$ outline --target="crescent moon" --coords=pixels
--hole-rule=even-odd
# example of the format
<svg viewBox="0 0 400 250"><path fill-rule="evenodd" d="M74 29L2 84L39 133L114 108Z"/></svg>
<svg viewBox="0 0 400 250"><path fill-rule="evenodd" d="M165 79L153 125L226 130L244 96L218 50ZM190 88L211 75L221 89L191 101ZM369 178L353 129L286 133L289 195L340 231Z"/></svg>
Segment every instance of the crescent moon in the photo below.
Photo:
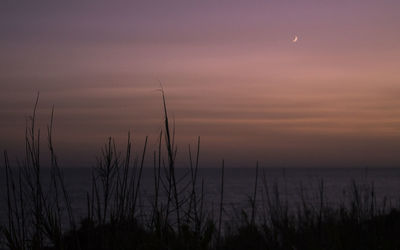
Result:
<svg viewBox="0 0 400 250"><path fill-rule="evenodd" d="M291 41L294 43L296 43L298 40L298 36L295 36L293 40Z"/></svg>

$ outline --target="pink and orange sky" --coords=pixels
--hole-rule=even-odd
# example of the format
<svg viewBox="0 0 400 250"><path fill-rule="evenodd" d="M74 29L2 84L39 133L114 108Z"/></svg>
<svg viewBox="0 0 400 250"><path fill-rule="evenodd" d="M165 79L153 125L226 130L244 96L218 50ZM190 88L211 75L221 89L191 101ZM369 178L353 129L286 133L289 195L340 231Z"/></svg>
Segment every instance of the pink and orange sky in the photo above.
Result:
<svg viewBox="0 0 400 250"><path fill-rule="evenodd" d="M0 147L18 155L23 144L25 119L31 112L37 91L40 91L39 118L44 131L53 103L55 107L55 142L61 158L68 165L90 165L108 136L113 136L121 143L125 142L127 131L132 131L139 148L146 134L150 136L151 145L155 145L162 125L162 114L159 81L163 83L171 117L175 118L178 149L185 159L188 143L195 144L197 135L202 137L202 167L217 165L223 157L229 166L254 166L257 159L265 166L290 167L391 167L400 165L400 1L225 1L218 1L80 1L75 3L48 1L7 1L0 4ZM291 41L296 35L300 38L296 44Z"/></svg>

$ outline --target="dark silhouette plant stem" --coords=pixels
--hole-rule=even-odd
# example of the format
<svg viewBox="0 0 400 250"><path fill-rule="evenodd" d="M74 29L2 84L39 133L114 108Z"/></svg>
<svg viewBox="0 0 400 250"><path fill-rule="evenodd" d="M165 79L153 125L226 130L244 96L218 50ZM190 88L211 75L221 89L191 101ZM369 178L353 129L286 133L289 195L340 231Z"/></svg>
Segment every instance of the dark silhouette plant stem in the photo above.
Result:
<svg viewBox="0 0 400 250"><path fill-rule="evenodd" d="M256 171L255 180L253 196L251 202L251 224L254 225L255 223L256 204L257 193L258 183L258 169L259 165L257 160L256 167Z"/></svg>
<svg viewBox="0 0 400 250"><path fill-rule="evenodd" d="M165 126L165 135L167 151L168 155L169 171L169 175L170 175L173 192L173 196L175 201L175 206L177 219L178 231L179 233L181 229L180 214L180 208L178 194L177 189L177 185L175 173L175 163L174 165L175 157L175 153L174 146L173 141L174 143L174 137L172 137L172 140L171 140L168 116L166 103L164 91L165 90L161 89L163 102ZM175 134L175 129L173 129L173 135Z"/></svg>

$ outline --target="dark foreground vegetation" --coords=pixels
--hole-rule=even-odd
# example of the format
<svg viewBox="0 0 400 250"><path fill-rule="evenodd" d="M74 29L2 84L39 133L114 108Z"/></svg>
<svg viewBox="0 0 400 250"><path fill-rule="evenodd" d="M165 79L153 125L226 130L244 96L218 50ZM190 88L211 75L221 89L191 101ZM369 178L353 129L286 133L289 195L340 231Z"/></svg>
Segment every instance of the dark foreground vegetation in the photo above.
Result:
<svg viewBox="0 0 400 250"><path fill-rule="evenodd" d="M275 184L267 183L264 172L257 167L255 173L254 192L249 195L248 207L235 211L237 216L228 216L224 204L224 161L221 167L220 199L217 206L212 208L206 204L205 182L197 176L200 148L200 137L194 151L189 147L189 165L186 176L177 178L175 162L177 151L174 139L174 131L170 127L163 93L165 123L158 139L158 149L148 153L147 137L140 152L134 153L131 148L131 141L128 133L127 146L122 152L118 151L112 139L108 140L97 159L97 165L93 168L91 192L87 192L87 213L86 218L77 223L68 193L65 187L63 177L52 142L52 114L47 131L48 156L51 168L50 184L43 185L41 178L42 160L40 146L40 132L35 126L36 102L32 117L26 131L26 156L17 167L10 167L7 152L4 152L4 167L6 175L7 200L8 212L8 224L1 227L3 246L7 249L174 249L390 249L400 249L400 211L398 206L389 205L384 202L377 204L373 187L360 187L353 181L350 191L353 197L345 203L332 206L326 204L323 180L320 183L315 202L311 202L306 198L307 194L299 188L300 203L295 207L291 206L280 196L279 187ZM141 178L146 154L153 154L154 190L152 197L142 197L141 192ZM143 210L143 200L150 204Z"/></svg>

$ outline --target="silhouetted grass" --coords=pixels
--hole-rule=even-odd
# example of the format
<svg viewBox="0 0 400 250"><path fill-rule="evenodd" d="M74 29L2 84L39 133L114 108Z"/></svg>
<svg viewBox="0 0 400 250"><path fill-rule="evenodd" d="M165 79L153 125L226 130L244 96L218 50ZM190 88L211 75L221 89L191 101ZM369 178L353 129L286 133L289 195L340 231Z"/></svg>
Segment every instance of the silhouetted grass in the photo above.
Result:
<svg viewBox="0 0 400 250"><path fill-rule="evenodd" d="M310 203L306 196L311 194L299 187L300 202L297 207L289 207L288 201L282 198L280 188L276 183L268 183L265 172L261 170L261 177L257 161L255 176L254 191L249 197L248 208L234 211L238 216L227 217L224 206L224 174L225 164L222 160L221 175L220 198L217 216L215 216L212 207L205 205L204 180L200 180L198 175L200 148L200 137L194 157L189 145L189 167L183 178L176 175L176 155L175 134L169 123L166 102L163 89L162 93L164 116L164 126L159 136L157 148L153 153L154 196L149 198L150 208L143 212L141 186L142 173L147 150L147 136L142 151L132 152L130 133L128 135L126 147L122 154L117 148L113 139L109 138L103 147L92 172L92 191L87 193L87 216L77 224L52 141L53 113L47 130L48 148L50 160L50 185L46 188L41 179L41 168L40 131L35 126L37 99L25 133L26 155L17 168L11 168L7 153L4 151L4 168L6 179L8 218L8 224L1 227L7 249L157 249L373 249L400 249L400 208L377 203L373 186L365 188L359 186L353 181L350 189L351 197L348 202L333 207L326 204L324 181L319 183L315 202ZM63 225L66 217L69 225ZM260 193L259 182L262 188Z"/></svg>

